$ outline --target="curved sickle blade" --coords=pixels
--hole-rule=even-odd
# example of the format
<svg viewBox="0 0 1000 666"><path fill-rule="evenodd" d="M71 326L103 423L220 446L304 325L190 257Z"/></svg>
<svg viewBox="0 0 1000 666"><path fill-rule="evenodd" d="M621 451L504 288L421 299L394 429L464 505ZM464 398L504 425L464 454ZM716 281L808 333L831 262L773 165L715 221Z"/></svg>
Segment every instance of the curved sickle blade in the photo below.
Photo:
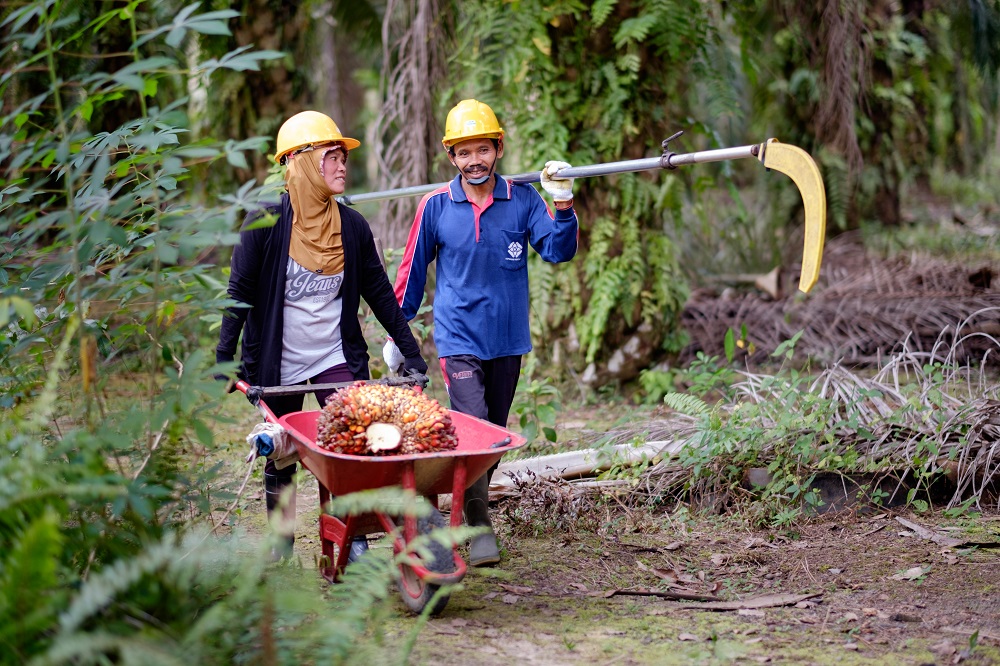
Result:
<svg viewBox="0 0 1000 666"><path fill-rule="evenodd" d="M789 144L783 144L772 138L761 145L758 158L766 168L776 170L789 176L799 189L805 208L805 232L803 256L799 287L802 292L809 292L818 280L825 238L826 224L826 210L825 187L818 167L809 154L800 148Z"/></svg>

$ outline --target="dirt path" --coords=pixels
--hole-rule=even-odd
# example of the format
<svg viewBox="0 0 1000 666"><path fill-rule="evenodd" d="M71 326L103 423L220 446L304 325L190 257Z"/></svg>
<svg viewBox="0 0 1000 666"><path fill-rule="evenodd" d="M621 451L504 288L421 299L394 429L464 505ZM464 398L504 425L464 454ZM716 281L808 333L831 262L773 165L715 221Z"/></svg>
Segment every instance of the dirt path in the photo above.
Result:
<svg viewBox="0 0 1000 666"><path fill-rule="evenodd" d="M505 558L500 569L472 569L440 617L432 619L419 637L411 663L445 666L498 665L757 663L792 664L1000 664L1000 548L946 547L918 536L889 513L868 517L823 518L804 526L780 531L751 531L737 518L693 518L682 511L669 516L605 514L601 528L566 532L541 524L519 524L515 503L496 509ZM609 592L637 590L670 590L717 596L719 600L746 600L774 594L819 595L795 605L713 612L690 607L697 603ZM905 519L953 538L982 543L1000 543L1000 516L957 518L905 515ZM317 495L312 478L301 481L296 551L305 567L313 568L319 549L316 527ZM416 623L398 601L387 638L402 641ZM263 526L261 501L250 496L245 520ZM535 535L514 537L531 529ZM387 558L388 549L374 549Z"/></svg>
<svg viewBox="0 0 1000 666"><path fill-rule="evenodd" d="M888 512L879 515L824 517L804 525L781 530L751 531L740 517L698 517L676 507L656 513L626 511L613 502L591 509L578 530L554 523L558 516L525 516L512 499L493 508L502 540L504 560L499 569L471 570L441 616L432 620L419 636L411 663L446 666L497 665L756 663L797 664L1000 664L1000 548L945 546L917 535ZM642 589L714 594L721 600L742 600L775 594L818 595L795 606L711 612L689 607L691 602L608 593ZM953 517L905 514L901 517L949 538L989 544L1000 542L1000 515ZM306 568L314 568L319 546L317 522L318 496L315 480L304 472L299 481L296 552ZM260 481L252 478L243 499L239 528L253 535L266 533ZM390 641L401 642L417 621L398 602L385 630ZM233 433L248 432L253 414L232 426ZM387 557L387 548L373 551Z"/></svg>
<svg viewBox="0 0 1000 666"><path fill-rule="evenodd" d="M665 524L661 530L601 537L593 533L555 534L517 540L505 537L506 557L501 570L473 572L464 589L455 593L443 616L432 621L420 640L415 663L454 664L686 664L690 663L897 664L1000 663L1000 551L951 549L911 535L890 515L867 519L824 520L793 532L748 533L734 521ZM796 606L714 612L686 608L692 603L648 597L604 596L611 590L657 588L665 576L689 591L704 593L717 588L719 598L741 599L781 593L821 595ZM978 520L975 540L1000 541L1000 519Z"/></svg>

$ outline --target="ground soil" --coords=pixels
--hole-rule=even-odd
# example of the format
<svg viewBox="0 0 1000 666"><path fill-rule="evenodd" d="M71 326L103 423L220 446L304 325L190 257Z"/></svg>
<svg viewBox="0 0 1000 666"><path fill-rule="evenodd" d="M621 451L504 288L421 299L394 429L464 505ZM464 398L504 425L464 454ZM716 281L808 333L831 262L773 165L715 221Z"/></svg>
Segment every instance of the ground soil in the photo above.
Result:
<svg viewBox="0 0 1000 666"><path fill-rule="evenodd" d="M952 663L1000 663L1000 598L997 551L979 550L961 554L911 536L888 514L864 519L849 516L817 522L784 532L747 531L738 520L663 520L660 529L625 532L554 534L518 539L505 537L505 562L495 572L473 572L465 589L455 593L443 616L431 622L418 647L418 663L456 664L504 664L514 661L533 664L613 663L617 664L760 663L812 664L849 663L941 664ZM653 568L690 580L683 588L704 593L717 588L720 599L746 599L779 593L819 595L796 606L712 612L691 608L697 604L653 597L607 596L611 590L668 589ZM981 520L973 524L989 528L991 540L1000 540L1000 521ZM911 581L892 577L917 566L927 573ZM967 653L973 633L978 632L975 648ZM928 525L939 521L912 517Z"/></svg>
<svg viewBox="0 0 1000 666"><path fill-rule="evenodd" d="M537 536L514 536L525 527L513 524L502 506L495 509L504 561L496 569L471 569L441 615L432 619L420 634L410 663L464 666L468 664L498 665L754 663L795 664L1000 664L1000 550L991 548L946 548L917 536L896 520L895 514L825 516L787 530L749 530L738 517L694 517L683 510L661 515L625 516L607 508L608 529L556 532L539 523ZM684 591L744 601L775 594L816 595L800 603L782 607L714 612L697 609L699 603L626 594L638 591ZM902 514L910 521L971 542L1000 544L1000 516L949 517ZM313 568L319 552L312 479L302 480L296 552L305 568ZM391 625L384 628L390 641L403 641L418 621L398 603ZM389 557L388 548L374 548L375 556Z"/></svg>
<svg viewBox="0 0 1000 666"><path fill-rule="evenodd" d="M557 516L524 518L514 497L493 506L503 551L502 565L494 569L471 569L441 615L430 620L417 639L410 663L446 666L497 665L756 663L793 664L1000 664L1000 547L946 547L919 537L895 519L899 516L940 533L978 543L1000 543L1000 516L854 512L814 518L786 529L751 530L740 516L697 515L682 505L661 508L654 512L627 510L612 500L598 503L578 525L555 527ZM314 568L319 553L317 484L309 474L299 474L296 554L305 568ZM773 594L814 595L800 604L772 608L713 611L697 609L696 603L626 593L652 590L712 594L720 600L746 600ZM260 481L252 480L243 499L239 527L252 534L266 534ZM394 614L384 629L390 644L401 644L419 622L397 600ZM374 555L388 558L389 548L375 547Z"/></svg>

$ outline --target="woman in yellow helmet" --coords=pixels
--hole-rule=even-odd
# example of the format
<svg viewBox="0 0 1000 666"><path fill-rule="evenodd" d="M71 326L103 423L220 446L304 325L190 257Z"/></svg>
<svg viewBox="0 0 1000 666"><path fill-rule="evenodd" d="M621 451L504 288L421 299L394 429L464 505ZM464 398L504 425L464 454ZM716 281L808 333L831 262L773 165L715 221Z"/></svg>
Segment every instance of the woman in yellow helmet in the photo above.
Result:
<svg viewBox="0 0 1000 666"><path fill-rule="evenodd" d="M228 309L223 319L216 361L233 361L242 332L240 376L252 385L267 386L344 382L369 378L367 345L357 315L362 296L403 353L405 372L427 374L427 365L394 296L393 289L380 262L371 229L362 215L334 200L345 191L349 152L361 142L344 136L331 118L315 111L305 111L288 119L278 131L276 161L286 165L286 191L278 201L248 215L232 257L228 296L240 305ZM265 496L269 516L274 512L283 493L290 496L284 505L290 520L285 520L282 546L275 555L289 555L294 537L294 463L280 470L268 459L264 474ZM270 397L267 404L278 416L302 409L303 395ZM252 224L266 213L277 216L273 227ZM321 406L333 391L315 391ZM365 547L363 536L351 549L355 555Z"/></svg>

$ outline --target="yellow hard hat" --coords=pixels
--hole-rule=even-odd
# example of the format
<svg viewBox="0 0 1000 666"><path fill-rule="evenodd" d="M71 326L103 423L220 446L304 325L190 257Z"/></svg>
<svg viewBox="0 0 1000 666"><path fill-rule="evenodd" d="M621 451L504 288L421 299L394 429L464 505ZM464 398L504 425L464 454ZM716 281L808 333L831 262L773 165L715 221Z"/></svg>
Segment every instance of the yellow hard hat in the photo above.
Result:
<svg viewBox="0 0 1000 666"><path fill-rule="evenodd" d="M326 115L315 111L303 111L291 117L284 122L278 132L275 160L279 163L290 153L309 146L316 146L338 141L343 144L347 150L352 150L360 146L360 142L356 139L344 137L342 133L334 121Z"/></svg>
<svg viewBox="0 0 1000 666"><path fill-rule="evenodd" d="M445 148L449 149L455 144L465 140L478 138L503 139L504 133L492 109L486 104L473 99L461 100L449 113L446 122L446 131L442 141Z"/></svg>

